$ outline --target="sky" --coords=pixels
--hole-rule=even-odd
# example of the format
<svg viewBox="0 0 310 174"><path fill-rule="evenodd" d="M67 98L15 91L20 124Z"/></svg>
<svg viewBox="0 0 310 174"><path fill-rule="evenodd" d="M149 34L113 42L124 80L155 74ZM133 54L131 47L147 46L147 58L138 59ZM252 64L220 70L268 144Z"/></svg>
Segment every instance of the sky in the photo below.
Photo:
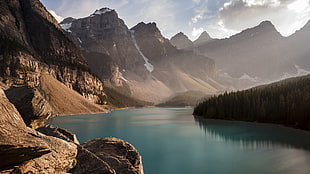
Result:
<svg viewBox="0 0 310 174"><path fill-rule="evenodd" d="M91 15L97 9L105 7L115 9L119 16L127 25L130 28L141 22L149 23L150 22L156 22L157 26L165 37L169 39L177 33L182 32L186 34L191 40L195 40L203 31L207 31L212 38L224 38L240 32L242 30L256 26L263 21L268 20L272 22L280 33L284 36L289 36L304 26L310 19L310 0L40 0L53 15L58 16L59 20L68 17L81 18Z"/></svg>

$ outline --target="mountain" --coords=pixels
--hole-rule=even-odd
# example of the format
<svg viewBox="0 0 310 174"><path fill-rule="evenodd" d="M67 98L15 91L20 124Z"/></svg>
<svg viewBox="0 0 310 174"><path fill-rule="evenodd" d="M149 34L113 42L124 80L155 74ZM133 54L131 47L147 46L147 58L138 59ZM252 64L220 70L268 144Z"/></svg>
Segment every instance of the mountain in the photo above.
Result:
<svg viewBox="0 0 310 174"><path fill-rule="evenodd" d="M309 106L310 94L309 92L310 88L310 75L292 78L267 85L259 86L248 90L228 93L223 94L216 97L213 97L197 105L194 110L194 115L201 116L205 118L216 119L238 120L258 122L276 123L307 130L310 130L310 110Z"/></svg>
<svg viewBox="0 0 310 174"><path fill-rule="evenodd" d="M183 92L189 90L200 90L209 93L214 93L224 87L213 79L213 74L215 73L213 60L207 57L196 54L192 51L179 50L172 45L168 39L164 38L154 22L146 24L142 22L130 29L125 24L118 16L115 10L107 8L103 8L96 11L88 17L77 19L68 18L59 24L67 31L70 38L74 41L85 57L93 72L102 80L113 85L114 87L122 89L124 95L130 94L131 96L139 99L157 103L176 92Z"/></svg>
<svg viewBox="0 0 310 174"><path fill-rule="evenodd" d="M81 98L81 103L98 103L102 104L106 103L106 94L104 93L102 80L94 76L80 51L72 41L67 38L64 32L55 20L38 0L25 0L21 1L13 0L11 1L0 1L1 8L0 13L1 22L0 23L0 79L4 84L4 88L14 90L20 88L25 89L30 87L28 98L29 102L34 102L28 106L37 107L41 106L47 108L38 108L36 114L30 115L21 115L25 118L31 117L29 124L37 118L42 116L43 120L53 115L64 114L67 112L57 112L60 106L65 110L64 106L59 105L55 109L56 105L51 104L48 100L53 100L54 95L51 94L66 87L70 91L74 91L85 98ZM45 73L50 75L46 81L52 82L57 81L65 85L60 88L55 88L50 93L42 88L42 82ZM21 102L21 107L24 107L21 100L15 98L11 98L12 101ZM40 101L47 104L41 105L34 104ZM94 106L95 110L91 110L93 112L98 112L98 107ZM64 93L63 99L70 93ZM102 107L101 112L108 111ZM35 108L28 108L28 110L36 110ZM89 112L90 110L86 110L81 113ZM39 98L40 100L34 101Z"/></svg>
<svg viewBox="0 0 310 174"><path fill-rule="evenodd" d="M209 34L205 31L197 38L199 39L197 39L193 42L195 46L199 46L200 45L208 42L213 40L213 38L211 38Z"/></svg>
<svg viewBox="0 0 310 174"><path fill-rule="evenodd" d="M196 45L194 49L200 54L213 58L219 70L218 74L223 77L225 76L226 80L232 79L239 88L243 88L255 85L255 84L264 83L276 80L281 79L285 76L301 75L297 67L304 70L309 69L310 63L308 57L309 51L306 47L307 39L309 36L309 24L291 36L287 37L282 37L270 21L263 21L258 26L247 29L237 34L225 39L214 39L204 43ZM239 81L241 79L245 79L246 76L254 80L247 80L247 84Z"/></svg>
<svg viewBox="0 0 310 174"><path fill-rule="evenodd" d="M209 96L205 94L200 91L188 91L184 92L175 94L165 101L164 102L157 105L155 106L164 107L183 107L194 106L198 104L200 102L210 97L211 96Z"/></svg>
<svg viewBox="0 0 310 174"><path fill-rule="evenodd" d="M300 68L310 70L310 64L309 57L310 51L308 46L308 39L310 35L310 21L308 21L306 25L298 31L292 35L286 38L286 45L285 49L290 51L287 51L287 57L290 57L290 63L299 66Z"/></svg>
<svg viewBox="0 0 310 174"><path fill-rule="evenodd" d="M170 39L171 44L177 48L178 49L192 49L193 47L193 42L182 32L181 32L177 34Z"/></svg>

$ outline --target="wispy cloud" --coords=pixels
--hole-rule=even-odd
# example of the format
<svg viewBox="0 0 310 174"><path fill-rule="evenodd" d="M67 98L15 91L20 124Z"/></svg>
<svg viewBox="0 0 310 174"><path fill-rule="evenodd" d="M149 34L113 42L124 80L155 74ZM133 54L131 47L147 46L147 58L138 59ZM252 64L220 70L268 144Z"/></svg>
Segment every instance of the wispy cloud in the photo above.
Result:
<svg viewBox="0 0 310 174"><path fill-rule="evenodd" d="M119 15L130 28L140 22L156 22L165 37L169 38L175 34L181 31L185 33L193 40L197 37L196 33L202 28L206 30L212 37L219 38L227 37L244 29L258 25L261 21L270 20L276 27L281 34L286 36L291 34L302 27L310 18L310 9L309 0L215 0L181 0L179 1L171 0L92 0L41 0L44 4L48 5L48 9L55 11L59 16L66 17L74 17L78 18L88 16L96 10L105 7L116 9Z"/></svg>
<svg viewBox="0 0 310 174"><path fill-rule="evenodd" d="M214 23L220 24L217 32L210 34L219 36L223 29L229 31L233 31L238 32L246 28L252 27L259 24L260 22L265 20L269 20L275 25L277 29L282 35L287 36L294 33L297 30L304 26L310 18L310 7L309 0L230 0L221 7L218 12L218 18L211 23L216 24ZM225 36L229 36L231 33L228 32Z"/></svg>
<svg viewBox="0 0 310 174"><path fill-rule="evenodd" d="M197 37L201 35L201 34L204 30L202 27L197 29L194 27L191 33L192 37L196 38Z"/></svg>

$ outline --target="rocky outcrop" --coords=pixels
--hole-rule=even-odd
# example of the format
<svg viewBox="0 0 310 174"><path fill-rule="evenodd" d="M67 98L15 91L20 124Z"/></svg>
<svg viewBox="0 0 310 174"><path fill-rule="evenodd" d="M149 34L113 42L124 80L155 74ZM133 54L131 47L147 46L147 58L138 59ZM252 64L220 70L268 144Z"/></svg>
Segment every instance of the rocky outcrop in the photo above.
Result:
<svg viewBox="0 0 310 174"><path fill-rule="evenodd" d="M88 142L81 146L78 142L74 134L64 129L50 126L45 126L35 130L27 127L14 105L10 103L2 89L0 89L0 162L0 173L66 173L68 172L76 174L87 173L102 173L106 174L129 173L143 174L143 170L141 157L135 148L128 143L120 139L112 138L96 139Z"/></svg>
<svg viewBox="0 0 310 174"><path fill-rule="evenodd" d="M57 138L44 135L26 126L15 107L9 101L2 90L0 90L0 130L0 171L24 173L30 172L35 173L63 173L73 168L72 163L77 153L76 145Z"/></svg>
<svg viewBox="0 0 310 174"><path fill-rule="evenodd" d="M21 87L13 87L5 91L6 94L11 103L13 103L19 112L22 116L26 125L30 126L33 128L35 128L43 126L44 122L50 117L57 114L55 111L45 99L37 88L32 88L25 86Z"/></svg>
<svg viewBox="0 0 310 174"><path fill-rule="evenodd" d="M0 170L9 169L16 165L17 165L23 162L34 158L39 157L45 154L50 153L48 146L44 141L36 139L27 129L26 125L24 124L23 120L14 106L9 101L6 97L4 92L0 89L0 140Z"/></svg>
<svg viewBox="0 0 310 174"><path fill-rule="evenodd" d="M81 146L78 146L78 154L76 158L77 160L77 164L70 172L74 174L80 174L93 173L112 174L116 174L115 170L114 169L110 167L110 165L103 160L101 159L93 153L86 149Z"/></svg>
<svg viewBox="0 0 310 174"><path fill-rule="evenodd" d="M27 126L34 128L42 127L47 119L56 115L64 115L81 114L92 113L107 112L108 108L93 103L80 95L75 91L69 88L54 78L50 75L42 73L38 78L38 82L39 86L35 87L24 86L16 87L12 87L5 92L11 103L13 103L23 118Z"/></svg>
<svg viewBox="0 0 310 174"><path fill-rule="evenodd" d="M111 137L107 137L109 138L104 138L91 140L82 144L83 147L93 153L101 159L106 162L111 166L113 166L113 169L117 172L115 173L128 174L144 174L143 170L142 161L141 157L139 153L132 145L127 142L123 140Z"/></svg>
<svg viewBox="0 0 310 174"><path fill-rule="evenodd" d="M55 137L57 138L62 139L68 142L72 142L76 144L79 144L79 142L75 134L72 133L65 129L51 126L52 125L46 125L37 129L36 130L46 135Z"/></svg>

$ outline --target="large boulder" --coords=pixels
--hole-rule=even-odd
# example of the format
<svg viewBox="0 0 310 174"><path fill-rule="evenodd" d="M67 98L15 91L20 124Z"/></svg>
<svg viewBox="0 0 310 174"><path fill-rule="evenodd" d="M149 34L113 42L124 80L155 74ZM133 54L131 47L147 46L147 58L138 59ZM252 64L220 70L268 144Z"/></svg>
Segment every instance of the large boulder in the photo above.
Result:
<svg viewBox="0 0 310 174"><path fill-rule="evenodd" d="M81 145L86 149L93 153L101 159L110 165L117 172L115 173L126 174L142 174L144 173L142 164L142 160L140 155L138 151L134 148L134 146L123 140L111 137L106 137L108 138L99 138L85 142L85 143Z"/></svg>

